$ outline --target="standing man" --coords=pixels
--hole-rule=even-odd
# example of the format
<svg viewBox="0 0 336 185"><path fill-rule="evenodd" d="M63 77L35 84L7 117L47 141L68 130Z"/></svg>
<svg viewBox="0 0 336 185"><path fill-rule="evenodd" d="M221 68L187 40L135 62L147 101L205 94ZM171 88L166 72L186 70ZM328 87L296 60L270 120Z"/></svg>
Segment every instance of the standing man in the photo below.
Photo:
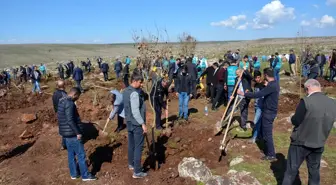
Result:
<svg viewBox="0 0 336 185"><path fill-rule="evenodd" d="M91 71L91 65L92 65L90 60L91 59L87 58L87 64L89 74Z"/></svg>
<svg viewBox="0 0 336 185"><path fill-rule="evenodd" d="M101 66L101 70L104 76L104 80L106 81L110 80L108 79L109 65L104 61L102 65Z"/></svg>
<svg viewBox="0 0 336 185"><path fill-rule="evenodd" d="M290 53L289 59L290 71L291 75L296 76L296 65L295 67L296 63L296 55L294 54L294 50L292 49L291 48Z"/></svg>
<svg viewBox="0 0 336 185"><path fill-rule="evenodd" d="M13 78L15 80L17 80L18 68L14 67L12 68Z"/></svg>
<svg viewBox="0 0 336 185"><path fill-rule="evenodd" d="M309 71L308 75L308 79L316 79L318 77L319 73L319 65L317 61L316 61L312 55L311 55L308 57L308 61L307 59L310 68Z"/></svg>
<svg viewBox="0 0 336 185"><path fill-rule="evenodd" d="M280 78L279 74L282 66L282 61L278 53L276 51L275 55L275 59L273 60L272 67L274 72L274 76L277 82L280 83Z"/></svg>
<svg viewBox="0 0 336 185"><path fill-rule="evenodd" d="M64 69L61 63L59 63L57 68L58 70L59 75L60 79L64 80Z"/></svg>
<svg viewBox="0 0 336 185"><path fill-rule="evenodd" d="M77 179L82 177L82 181L90 181L98 179L92 175L88 172L88 168L86 162L86 157L84 147L82 140L82 133L78 125L82 123L81 122L77 109L75 102L79 99L80 94L80 90L77 88L72 88L67 96L60 99L58 106L57 116L59 125L59 132L62 137L65 138L66 146L68 153L68 164L69 166L71 179ZM77 169L77 163L80 171L80 174Z"/></svg>
<svg viewBox="0 0 336 185"><path fill-rule="evenodd" d="M109 119L110 120L114 119L115 115L117 115L118 119L118 125L116 130L114 131L118 133L124 128L124 120L125 116L124 109L123 96L120 92L116 90L112 90L111 92L110 90L111 96L112 94L111 102L113 106L112 110L110 114Z"/></svg>
<svg viewBox="0 0 336 185"><path fill-rule="evenodd" d="M272 53L271 58L270 57L268 61L270 65L269 67L272 68L272 65L275 58L275 57Z"/></svg>
<svg viewBox="0 0 336 185"><path fill-rule="evenodd" d="M326 56L319 51L318 52L316 56L315 55L315 60L317 61L319 68L319 76L322 77L323 77L324 69L324 67L326 63Z"/></svg>
<svg viewBox="0 0 336 185"><path fill-rule="evenodd" d="M131 64L131 60L129 56L126 56L125 63L129 65Z"/></svg>
<svg viewBox="0 0 336 185"><path fill-rule="evenodd" d="M188 68L185 64L175 80L176 95L178 96L179 100L179 119L182 119L182 116L187 122L188 120L188 107L189 101L192 96L192 79L188 72Z"/></svg>
<svg viewBox="0 0 336 185"><path fill-rule="evenodd" d="M291 121L294 127L291 137L291 143L288 151L287 168L282 185L292 185L298 173L300 167L304 160L306 159L309 176L308 185L316 185L320 184L320 163L326 140L327 140L336 118L336 105L335 100L331 99L321 92L321 85L317 80L309 79L304 85L306 92L309 96L302 98L298 106L295 113L291 119Z"/></svg>
<svg viewBox="0 0 336 185"><path fill-rule="evenodd" d="M223 66L219 68L214 77L215 79L216 77L216 82L217 82L215 87L215 91L216 95L212 103L212 110L216 110L219 106L223 97L224 97L224 104L225 104L227 99L224 94L226 94L223 92L227 90L227 69L227 68L229 64L226 61Z"/></svg>
<svg viewBox="0 0 336 185"><path fill-rule="evenodd" d="M125 87L125 88L129 86L129 73L130 75L129 68L129 64L126 64L123 70L123 80Z"/></svg>
<svg viewBox="0 0 336 185"><path fill-rule="evenodd" d="M236 76L237 78L236 72L238 68L236 64L236 60L232 60L230 65L227 70L228 71L227 76L228 74L227 79L227 88L228 94L228 98L229 100L232 95L234 89L235 83Z"/></svg>
<svg viewBox="0 0 336 185"><path fill-rule="evenodd" d="M20 77L20 81L22 84L23 80L26 82L27 82L27 71L25 67L20 66L20 74L21 72Z"/></svg>
<svg viewBox="0 0 336 185"><path fill-rule="evenodd" d="M80 93L84 93L84 91L81 85L81 82L84 78L83 74L83 70L79 67L77 66L74 70L73 74L73 78L76 82L76 87L82 92Z"/></svg>
<svg viewBox="0 0 336 185"><path fill-rule="evenodd" d="M74 73L74 70L75 66L73 62L74 61L70 61L68 64L69 69L69 73L72 74Z"/></svg>
<svg viewBox="0 0 336 185"><path fill-rule="evenodd" d="M279 83L275 81L274 75L274 71L270 68L266 68L265 70L264 68L264 77L268 83L267 86L260 91L252 93L253 92L246 92L246 93L240 90L239 89L237 93L246 97L247 98L260 98L264 97L263 110L262 114L261 131L263 139L265 143L265 149L264 151L265 155L266 156L262 157L262 160L272 161L276 160L276 158L273 139L273 122L277 114L278 107L278 103L280 88Z"/></svg>
<svg viewBox="0 0 336 185"><path fill-rule="evenodd" d="M124 103L125 115L127 125L128 135L128 166L130 170L134 170L132 178L143 178L147 176L147 173L142 172L141 161L142 151L144 143L144 136L147 132L147 128L145 123L146 121L146 107L143 96L140 96L139 92L143 82L143 78L141 75L134 73L131 78L131 84L127 87L123 93L123 99Z"/></svg>
<svg viewBox="0 0 336 185"><path fill-rule="evenodd" d="M37 68L37 66L35 66L34 70L31 75L31 79L33 84L33 87L32 92L35 93L35 91L41 94L40 84L41 78L41 73Z"/></svg>
<svg viewBox="0 0 336 185"><path fill-rule="evenodd" d="M208 101L212 103L214 96L213 88L214 82L215 75L214 77L215 72L218 68L218 63L216 62L211 65L213 66L210 66L199 76L202 77L206 75L206 85L207 83L206 92L206 97L210 100Z"/></svg>
<svg viewBox="0 0 336 185"><path fill-rule="evenodd" d="M192 94L196 99L197 91L196 93L197 77L197 70L196 63L195 65L192 61L192 58L188 58L187 61L188 73L190 76L192 84Z"/></svg>
<svg viewBox="0 0 336 185"><path fill-rule="evenodd" d="M330 65L329 64L330 71L330 76L329 81L331 82L335 81L333 79L335 78L336 74L336 49L333 49L332 55L331 56L329 60L331 61L329 61Z"/></svg>
<svg viewBox="0 0 336 185"><path fill-rule="evenodd" d="M54 108L55 113L57 114L58 110L59 99L60 100L62 98L67 97L67 94L65 90L65 84L63 80L58 80L56 86L57 88L52 97L52 100ZM64 150L66 149L66 145L65 138L62 137L61 149Z"/></svg>
<svg viewBox="0 0 336 185"><path fill-rule="evenodd" d="M162 112L162 108L165 109L165 114L168 115L167 109L166 106L166 101L164 101L164 97L166 97L167 100L168 98L168 83L165 79L161 79L159 80L158 80L154 87L152 89L150 93L150 99L151 103L153 106L155 111L155 115L156 129L158 130L162 130L161 118Z"/></svg>
<svg viewBox="0 0 336 185"><path fill-rule="evenodd" d="M99 69L101 69L102 58L100 57L98 57L97 61Z"/></svg>
<svg viewBox="0 0 336 185"><path fill-rule="evenodd" d="M261 98L257 98L255 101L255 109L254 126L251 142L254 143L256 142L257 138L261 138L260 135L261 119L263 103L263 97ZM254 79L255 83L254 88L254 92L258 92L261 90L265 87L264 82L262 82L261 74L262 73L258 70L254 72Z"/></svg>
<svg viewBox="0 0 336 185"><path fill-rule="evenodd" d="M120 75L120 73L122 70L122 64L120 60L118 59L116 59L116 61L114 65L114 70L116 74L117 79L119 79Z"/></svg>
<svg viewBox="0 0 336 185"><path fill-rule="evenodd" d="M40 71L45 78L46 78L47 74L46 72L46 68L44 64L41 63L40 67L39 68Z"/></svg>

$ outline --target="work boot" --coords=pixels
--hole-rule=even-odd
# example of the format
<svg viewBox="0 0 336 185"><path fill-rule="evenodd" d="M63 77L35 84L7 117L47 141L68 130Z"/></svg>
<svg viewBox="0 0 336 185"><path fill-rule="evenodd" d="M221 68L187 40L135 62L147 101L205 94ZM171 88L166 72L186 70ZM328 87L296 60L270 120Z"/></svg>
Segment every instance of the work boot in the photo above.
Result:
<svg viewBox="0 0 336 185"><path fill-rule="evenodd" d="M83 180L81 181L94 181L98 179L94 176L92 175L91 175L89 177L81 179Z"/></svg>

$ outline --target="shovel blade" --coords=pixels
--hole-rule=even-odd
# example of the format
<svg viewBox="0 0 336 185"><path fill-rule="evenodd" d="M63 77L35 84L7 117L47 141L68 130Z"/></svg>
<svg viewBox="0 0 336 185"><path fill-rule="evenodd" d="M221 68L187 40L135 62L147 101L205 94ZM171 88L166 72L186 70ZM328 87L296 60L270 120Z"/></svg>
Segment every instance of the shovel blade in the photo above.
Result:
<svg viewBox="0 0 336 185"><path fill-rule="evenodd" d="M217 121L214 127L214 135L217 135L222 131L223 127L223 123L219 121Z"/></svg>

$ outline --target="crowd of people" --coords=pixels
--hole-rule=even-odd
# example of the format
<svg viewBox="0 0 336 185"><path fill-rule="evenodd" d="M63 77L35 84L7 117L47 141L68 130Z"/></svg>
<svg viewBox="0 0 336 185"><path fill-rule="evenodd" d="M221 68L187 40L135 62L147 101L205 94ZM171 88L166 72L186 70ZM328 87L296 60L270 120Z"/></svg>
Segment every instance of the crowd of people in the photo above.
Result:
<svg viewBox="0 0 336 185"><path fill-rule="evenodd" d="M211 63L204 57L190 56L180 56L179 58L155 57L147 63L137 62L137 66L131 74L130 70L131 60L128 56L123 63L117 58L114 64L114 70L117 78L122 78L125 88L122 93L116 90L110 91L113 109L108 119L111 120L117 117L118 121L116 132L121 132L126 126L128 134L128 168L133 171L132 178L142 178L148 176L141 168L141 159L145 136L147 132L146 119L146 97L142 87L143 83L151 81L151 88L149 92L149 100L155 111L155 125L158 130L165 129L161 121L162 109L168 118L168 111L169 93L176 93L179 104L178 119L188 121L189 100L197 98L197 87L202 85L201 79L205 78L206 88L206 97L214 112L222 105L229 106L226 117L234 110L234 99L240 99L238 107L241 117L240 126L243 131L247 132L248 110L251 99L255 99L255 112L251 143L261 142L265 144L264 156L260 159L268 161L276 160L275 150L273 138L273 124L278 112L278 105L280 86L280 71L286 57L275 53L268 60L269 64L261 71L261 63L256 56L240 56L240 49L235 52L228 51L221 60ZM335 102L323 94L319 83L316 78L324 75L324 66L329 60L330 75L329 79L331 82L336 75L336 49L328 60L323 54L318 53L315 57L309 52L302 57L302 76L308 78L304 86L308 96L301 100L294 115L291 120L294 127L289 150L284 185L292 184L304 159L306 159L310 176L308 181L314 184L319 184L319 161L323 152L323 147L332 127L333 122L336 118L336 106ZM57 67L60 80L57 81L57 89L52 98L59 125L59 132L62 137L62 148L68 150L68 159L71 179L76 179L81 177L83 181L96 180L96 177L89 173L88 168L85 162L86 158L83 144L81 140L83 134L80 128L81 121L75 103L84 91L80 84L84 78L84 73L80 66L75 66L71 61L65 64L59 63ZM33 86L33 92L40 92L40 78L47 75L45 66L41 64L40 68L36 66L30 67L20 67L13 75L13 79L19 78L24 81L31 79ZM98 68L103 74L105 82L109 80L110 66L100 57L96 60ZM288 61L292 76L297 76L297 58L291 49ZM64 79L72 77L76 82L76 86L66 93ZM10 84L10 72L4 71L0 76L0 83ZM86 62L82 61L81 64L89 74L92 66L89 57Z"/></svg>

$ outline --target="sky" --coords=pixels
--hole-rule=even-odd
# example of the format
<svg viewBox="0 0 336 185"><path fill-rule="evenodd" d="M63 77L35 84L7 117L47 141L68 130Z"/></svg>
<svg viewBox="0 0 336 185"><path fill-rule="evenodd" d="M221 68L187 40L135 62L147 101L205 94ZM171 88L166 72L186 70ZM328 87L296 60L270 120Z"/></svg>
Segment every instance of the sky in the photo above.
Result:
<svg viewBox="0 0 336 185"><path fill-rule="evenodd" d="M120 43L133 42L132 33L141 31L155 33L159 30L162 34L166 29L169 36L165 39L174 43L183 32L187 32L200 41L249 40L263 38L296 37L298 31L303 30L303 36L336 36L336 0L238 0L234 1L214 0L171 0L167 1L155 0L1 0L0 5L0 44L47 43L92 43L96 44L107 43Z"/></svg>

